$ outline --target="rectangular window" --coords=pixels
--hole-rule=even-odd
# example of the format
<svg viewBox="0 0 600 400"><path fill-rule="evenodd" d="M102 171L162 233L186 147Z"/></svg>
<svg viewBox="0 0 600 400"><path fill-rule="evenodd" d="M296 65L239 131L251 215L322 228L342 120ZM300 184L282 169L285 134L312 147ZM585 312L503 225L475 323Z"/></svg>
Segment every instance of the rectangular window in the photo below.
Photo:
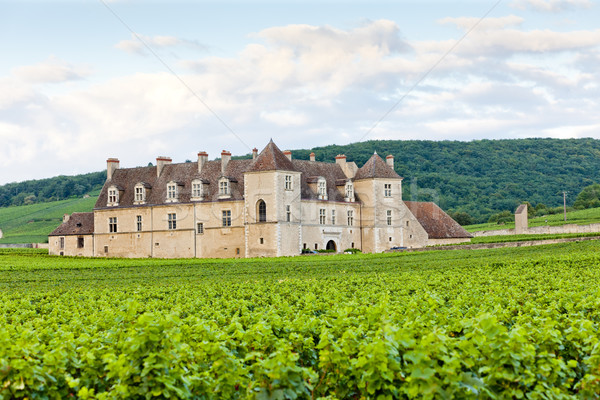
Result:
<svg viewBox="0 0 600 400"><path fill-rule="evenodd" d="M335 211L333 208L331 211L331 224L334 225L335 225L336 221Z"/></svg>
<svg viewBox="0 0 600 400"><path fill-rule="evenodd" d="M326 210L324 209L320 209L319 212L319 223L322 225L326 224Z"/></svg>
<svg viewBox="0 0 600 400"><path fill-rule="evenodd" d="M138 232L142 231L142 217L143 216L140 215L136 216L136 222L137 230Z"/></svg>
<svg viewBox="0 0 600 400"><path fill-rule="evenodd" d="M84 248L84 237L78 237L77 240L77 247L80 248Z"/></svg>
<svg viewBox="0 0 600 400"><path fill-rule="evenodd" d="M142 202L145 200L144 197L144 187L140 186L136 186L135 189L135 201L138 202Z"/></svg>
<svg viewBox="0 0 600 400"><path fill-rule="evenodd" d="M197 234L203 234L204 232L204 230L203 223L197 223Z"/></svg>
<svg viewBox="0 0 600 400"><path fill-rule="evenodd" d="M112 233L116 233L117 231L117 217L110 217L109 220L109 232Z"/></svg>
<svg viewBox="0 0 600 400"><path fill-rule="evenodd" d="M109 246L104 246L104 253L108 253L109 248L107 247Z"/></svg>
<svg viewBox="0 0 600 400"><path fill-rule="evenodd" d="M195 181L192 185L192 197L197 198L203 197L202 196L202 183L196 182Z"/></svg>
<svg viewBox="0 0 600 400"><path fill-rule="evenodd" d="M352 226L353 224L353 210L348 210L347 213L347 224L348 226Z"/></svg>
<svg viewBox="0 0 600 400"><path fill-rule="evenodd" d="M287 222L291 222L291 207L290 205L286 205L286 220Z"/></svg>
<svg viewBox="0 0 600 400"><path fill-rule="evenodd" d="M176 228L176 213L169 213L168 216L168 229L171 230L175 230Z"/></svg>
<svg viewBox="0 0 600 400"><path fill-rule="evenodd" d="M118 193L117 189L109 189L108 192L108 200L109 204L117 204L118 202Z"/></svg>
<svg viewBox="0 0 600 400"><path fill-rule="evenodd" d="M392 185L390 184L384 184L384 197L391 197L392 193Z"/></svg>
<svg viewBox="0 0 600 400"><path fill-rule="evenodd" d="M387 210L386 215L387 213L387 225L390 226L392 225L392 210Z"/></svg>
<svg viewBox="0 0 600 400"><path fill-rule="evenodd" d="M222 195L228 195L229 193L229 181L227 180L223 180L219 182L219 194Z"/></svg>
<svg viewBox="0 0 600 400"><path fill-rule="evenodd" d="M285 175L285 190L292 190L292 176L290 175Z"/></svg>
<svg viewBox="0 0 600 400"><path fill-rule="evenodd" d="M176 185L174 184L168 184L167 187L167 198L172 200L176 199Z"/></svg>
<svg viewBox="0 0 600 400"><path fill-rule="evenodd" d="M326 196L326 191L327 193L326 186L326 181L322 179L321 178L318 182L318 194L321 198L322 197Z"/></svg>
<svg viewBox="0 0 600 400"><path fill-rule="evenodd" d="M227 227L231 226L231 210L223 210L222 213L222 225L223 227Z"/></svg>
<svg viewBox="0 0 600 400"><path fill-rule="evenodd" d="M60 247L60 249L64 249L65 245L65 239L64 237L60 237L59 241Z"/></svg>

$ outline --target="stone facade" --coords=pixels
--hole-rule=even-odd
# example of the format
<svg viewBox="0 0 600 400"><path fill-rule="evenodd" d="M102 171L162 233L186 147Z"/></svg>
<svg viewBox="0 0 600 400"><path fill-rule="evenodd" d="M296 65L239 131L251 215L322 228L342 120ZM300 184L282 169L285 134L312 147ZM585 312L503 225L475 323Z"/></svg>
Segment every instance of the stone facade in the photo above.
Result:
<svg viewBox="0 0 600 400"><path fill-rule="evenodd" d="M49 236L50 254L110 257L205 258L294 256L304 250L334 249L339 252L349 248L357 248L365 252L381 252L394 247L426 247L435 236L450 241L469 241L470 235L438 208L444 222L428 231L421 221L436 216L426 215L430 210L422 209L415 215L402 199L402 178L394 172L392 155L384 160L375 153L361 169L341 155L332 163L293 159L290 151L283 152L271 141L259 155L255 148L252 160L231 160L230 152L222 151L221 160L209 161L206 153L200 152L195 163L173 164L168 157L157 157L157 166L119 169L119 160L111 158L107 160L107 179L92 213L75 213Z"/></svg>

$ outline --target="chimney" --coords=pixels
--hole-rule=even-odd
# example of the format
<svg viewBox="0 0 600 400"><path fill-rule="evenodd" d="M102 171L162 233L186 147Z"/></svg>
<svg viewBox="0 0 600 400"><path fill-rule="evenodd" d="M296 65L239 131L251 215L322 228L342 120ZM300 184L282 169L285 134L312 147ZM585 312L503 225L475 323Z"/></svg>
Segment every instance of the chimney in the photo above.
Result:
<svg viewBox="0 0 600 400"><path fill-rule="evenodd" d="M346 163L346 156L342 154L338 154L335 158L336 162L336 164L338 164L343 167Z"/></svg>
<svg viewBox="0 0 600 400"><path fill-rule="evenodd" d="M208 154L206 152L202 151L198 153L198 172L199 174L202 170L208 158Z"/></svg>
<svg viewBox="0 0 600 400"><path fill-rule="evenodd" d="M159 156L156 160L157 164L157 177L161 177L160 176L165 165L171 164L172 160L171 158L163 156Z"/></svg>
<svg viewBox="0 0 600 400"><path fill-rule="evenodd" d="M69 221L70 217L70 215L68 214L64 214L63 217L63 223L67 223Z"/></svg>
<svg viewBox="0 0 600 400"><path fill-rule="evenodd" d="M390 168L394 169L394 156L392 155L388 155L386 158L386 162L389 167L390 165Z"/></svg>
<svg viewBox="0 0 600 400"><path fill-rule="evenodd" d="M290 160L292 160L292 152L290 150L286 150L282 153Z"/></svg>
<svg viewBox="0 0 600 400"><path fill-rule="evenodd" d="M229 151L223 150L221 154L221 169L222 175L225 175L225 172L228 164L231 159L231 154Z"/></svg>
<svg viewBox="0 0 600 400"><path fill-rule="evenodd" d="M252 151L252 158L253 160L257 158L258 154L258 150L257 148L253 148Z"/></svg>
<svg viewBox="0 0 600 400"><path fill-rule="evenodd" d="M315 154L316 153L312 152L310 154L310 161L313 161L314 163L315 159Z"/></svg>
<svg viewBox="0 0 600 400"><path fill-rule="evenodd" d="M107 181L110 181L115 170L119 169L119 160L115 158L111 158L107 159Z"/></svg>

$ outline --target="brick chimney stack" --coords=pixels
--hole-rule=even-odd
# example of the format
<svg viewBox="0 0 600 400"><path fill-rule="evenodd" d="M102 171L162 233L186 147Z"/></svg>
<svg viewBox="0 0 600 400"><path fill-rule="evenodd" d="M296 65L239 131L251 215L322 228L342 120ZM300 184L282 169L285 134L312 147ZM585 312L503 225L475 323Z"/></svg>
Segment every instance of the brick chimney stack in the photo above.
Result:
<svg viewBox="0 0 600 400"><path fill-rule="evenodd" d="M336 163L337 164L339 164L343 168L346 163L346 156L343 154L339 154L335 157Z"/></svg>
<svg viewBox="0 0 600 400"><path fill-rule="evenodd" d="M313 161L314 163L315 159L315 154L316 153L312 152L310 154L310 161Z"/></svg>
<svg viewBox="0 0 600 400"><path fill-rule="evenodd" d="M206 152L202 151L198 153L198 173L200 173L208 159L208 155Z"/></svg>
<svg viewBox="0 0 600 400"><path fill-rule="evenodd" d="M113 174L115 170L119 169L120 161L116 158L111 158L107 159L107 181L111 181Z"/></svg>
<svg viewBox="0 0 600 400"><path fill-rule="evenodd" d="M292 152L290 150L286 150L282 152L284 153L283 154L290 160L292 160Z"/></svg>
<svg viewBox="0 0 600 400"><path fill-rule="evenodd" d="M394 168L394 156L392 155L388 155L386 158L386 162L388 166L390 166L393 170Z"/></svg>
<svg viewBox="0 0 600 400"><path fill-rule="evenodd" d="M221 154L221 169L222 175L225 175L225 172L228 164L231 159L231 154L229 151L223 150Z"/></svg>
<svg viewBox="0 0 600 400"><path fill-rule="evenodd" d="M252 151L252 158L253 160L257 158L258 154L258 150L257 148L253 148Z"/></svg>
<svg viewBox="0 0 600 400"><path fill-rule="evenodd" d="M157 166L157 177L161 177L160 176L165 165L171 164L172 160L171 158L163 156L159 156L156 160Z"/></svg>

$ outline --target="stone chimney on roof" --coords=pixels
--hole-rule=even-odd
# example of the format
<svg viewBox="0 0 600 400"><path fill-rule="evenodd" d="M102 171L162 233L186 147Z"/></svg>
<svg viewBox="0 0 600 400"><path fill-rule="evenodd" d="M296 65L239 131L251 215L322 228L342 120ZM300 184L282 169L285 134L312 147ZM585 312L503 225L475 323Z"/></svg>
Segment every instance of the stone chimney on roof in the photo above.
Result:
<svg viewBox="0 0 600 400"><path fill-rule="evenodd" d="M200 173L208 159L208 155L206 152L202 151L198 153L198 173Z"/></svg>
<svg viewBox="0 0 600 400"><path fill-rule="evenodd" d="M394 168L394 156L392 155L388 155L386 158L386 162L388 166L390 166L393 170Z"/></svg>
<svg viewBox="0 0 600 400"><path fill-rule="evenodd" d="M338 164L343 168L346 163L346 156L343 154L339 154L335 157L336 163L337 164Z"/></svg>
<svg viewBox="0 0 600 400"><path fill-rule="evenodd" d="M228 164L231 159L231 154L229 151L223 150L221 154L221 169L222 175L225 175L225 172Z"/></svg>
<svg viewBox="0 0 600 400"><path fill-rule="evenodd" d="M63 217L63 223L67 223L69 221L70 217L70 215L68 214L64 214Z"/></svg>
<svg viewBox="0 0 600 400"><path fill-rule="evenodd" d="M258 154L258 150L257 148L253 148L252 151L252 158L253 160L257 158Z"/></svg>
<svg viewBox="0 0 600 400"><path fill-rule="evenodd" d="M292 152L290 150L286 150L282 152L291 162L292 158Z"/></svg>
<svg viewBox="0 0 600 400"><path fill-rule="evenodd" d="M119 169L120 161L116 158L111 158L107 159L107 181L111 181L113 174L115 170Z"/></svg>
<svg viewBox="0 0 600 400"><path fill-rule="evenodd" d="M310 161L313 161L314 163L315 159L315 154L316 153L312 152L310 154Z"/></svg>
<svg viewBox="0 0 600 400"><path fill-rule="evenodd" d="M172 160L171 158L163 156L159 156L156 160L157 166L157 177L161 177L160 176L165 165L171 164Z"/></svg>

